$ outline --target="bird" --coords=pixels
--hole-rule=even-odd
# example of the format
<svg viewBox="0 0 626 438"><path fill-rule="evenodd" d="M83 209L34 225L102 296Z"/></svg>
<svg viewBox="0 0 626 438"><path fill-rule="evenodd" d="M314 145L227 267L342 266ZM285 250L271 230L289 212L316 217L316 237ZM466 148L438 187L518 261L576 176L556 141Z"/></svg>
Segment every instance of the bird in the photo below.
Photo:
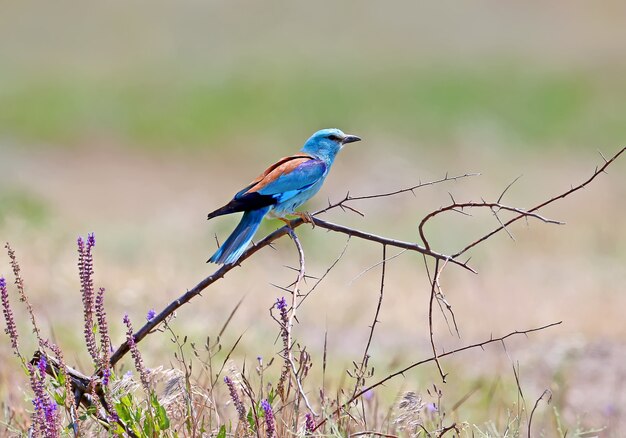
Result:
<svg viewBox="0 0 626 438"><path fill-rule="evenodd" d="M236 193L230 202L208 214L207 219L239 212L243 212L243 216L235 229L208 261L217 264L235 264L248 246L265 216L281 219L288 224L287 215L299 216L306 222L313 222L309 213L296 212L297 208L314 196L320 189L339 151L347 144L362 140L359 136L347 134L336 128L327 128L315 132L304 144L298 153L280 159L240 191Z"/></svg>

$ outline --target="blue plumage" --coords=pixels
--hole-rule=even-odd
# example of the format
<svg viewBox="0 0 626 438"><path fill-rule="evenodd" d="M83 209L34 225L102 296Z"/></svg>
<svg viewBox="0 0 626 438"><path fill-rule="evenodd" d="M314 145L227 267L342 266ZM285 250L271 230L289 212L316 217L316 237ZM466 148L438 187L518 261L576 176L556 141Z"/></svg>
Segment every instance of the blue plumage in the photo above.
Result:
<svg viewBox="0 0 626 438"><path fill-rule="evenodd" d="M236 262L243 253L252 239L266 213L273 217L283 218L289 214L297 214L295 210L319 191L332 165L337 154L345 144L361 140L357 136L345 134L337 129L325 129L317 132L307 140L298 154L283 158L271 166L261 175L246 187L237 193L229 203L209 214L208 219L218 216L243 211L244 214L239 224L224 243L208 261L221 264L231 264Z"/></svg>

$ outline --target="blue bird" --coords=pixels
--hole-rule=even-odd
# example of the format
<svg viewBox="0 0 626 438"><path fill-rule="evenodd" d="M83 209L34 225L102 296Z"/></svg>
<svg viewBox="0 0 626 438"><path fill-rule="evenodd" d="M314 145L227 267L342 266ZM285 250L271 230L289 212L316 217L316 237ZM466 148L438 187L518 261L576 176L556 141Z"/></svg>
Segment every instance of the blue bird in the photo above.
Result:
<svg viewBox="0 0 626 438"><path fill-rule="evenodd" d="M263 219L267 215L284 220L287 215L296 215L308 222L310 218L307 213L301 213L294 211L319 191L339 151L346 144L362 140L357 136L344 134L340 129L323 129L312 135L297 154L282 158L268 168L258 177L235 195L228 204L208 214L208 219L218 216L239 212L244 212L239 224L227 239L211 257L208 262L223 264L234 264L246 249Z"/></svg>

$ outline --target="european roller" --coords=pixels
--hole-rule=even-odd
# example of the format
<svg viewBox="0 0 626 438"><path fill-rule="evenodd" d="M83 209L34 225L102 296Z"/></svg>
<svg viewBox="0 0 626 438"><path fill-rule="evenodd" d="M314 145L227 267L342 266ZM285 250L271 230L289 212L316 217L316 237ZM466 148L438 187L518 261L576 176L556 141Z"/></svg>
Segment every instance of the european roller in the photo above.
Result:
<svg viewBox="0 0 626 438"><path fill-rule="evenodd" d="M208 219L218 216L239 212L244 212L239 224L227 239L211 257L208 262L223 264L234 264L246 249L251 241L261 222L266 215L284 220L287 215L297 215L307 222L311 220L308 214L294 211L318 192L330 170L338 152L347 144L361 140L358 136L345 134L340 129L323 129L313 134L304 144L299 153L281 159L266 169L263 173L235 195L228 204L208 214Z"/></svg>

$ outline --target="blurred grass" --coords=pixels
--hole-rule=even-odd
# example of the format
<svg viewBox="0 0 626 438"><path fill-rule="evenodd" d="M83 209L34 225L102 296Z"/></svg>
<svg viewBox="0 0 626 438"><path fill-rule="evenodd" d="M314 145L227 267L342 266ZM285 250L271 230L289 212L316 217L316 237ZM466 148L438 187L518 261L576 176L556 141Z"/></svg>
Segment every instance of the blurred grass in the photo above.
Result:
<svg viewBox="0 0 626 438"><path fill-rule="evenodd" d="M0 189L0 226L4 225L5 221L10 217L17 218L23 223L30 225L37 226L44 225L49 216L49 209L47 203L42 199L34 194L22 189L6 189Z"/></svg>
<svg viewBox="0 0 626 438"><path fill-rule="evenodd" d="M480 67L387 68L355 71L341 70L330 75L321 71L283 70L278 74L262 68L219 78L194 74L183 77L140 73L96 78L88 76L6 75L0 83L0 136L22 145L38 144L73 145L96 138L107 138L143 148L204 148L232 136L270 138L285 132L309 132L314 127L332 126L353 127L367 126L430 143L448 142L477 130L488 132L502 140L503 145L523 147L582 146L613 143L626 135L626 85L617 72L610 78L595 70L552 70L494 63Z"/></svg>

